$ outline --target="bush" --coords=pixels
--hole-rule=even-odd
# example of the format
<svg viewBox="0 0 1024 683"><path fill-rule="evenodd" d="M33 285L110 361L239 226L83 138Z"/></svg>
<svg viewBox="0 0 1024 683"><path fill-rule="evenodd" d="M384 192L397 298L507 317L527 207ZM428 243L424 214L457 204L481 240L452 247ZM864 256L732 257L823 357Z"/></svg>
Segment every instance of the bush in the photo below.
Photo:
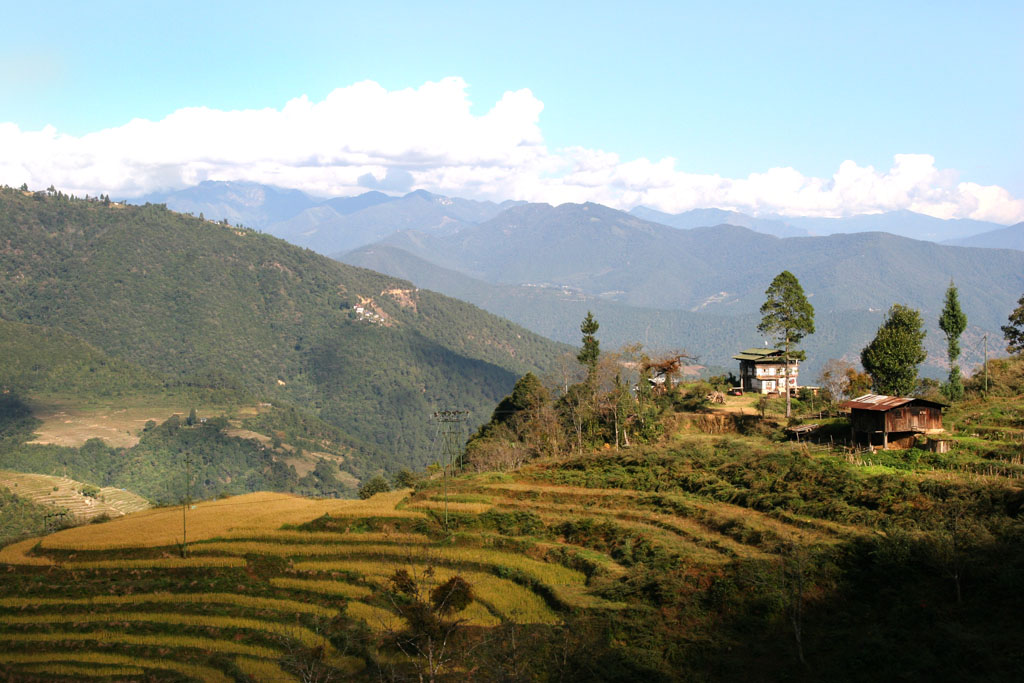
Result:
<svg viewBox="0 0 1024 683"><path fill-rule="evenodd" d="M382 475L378 474L362 485L359 489L358 494L361 499L366 499L378 493L391 491L391 488L386 478Z"/></svg>

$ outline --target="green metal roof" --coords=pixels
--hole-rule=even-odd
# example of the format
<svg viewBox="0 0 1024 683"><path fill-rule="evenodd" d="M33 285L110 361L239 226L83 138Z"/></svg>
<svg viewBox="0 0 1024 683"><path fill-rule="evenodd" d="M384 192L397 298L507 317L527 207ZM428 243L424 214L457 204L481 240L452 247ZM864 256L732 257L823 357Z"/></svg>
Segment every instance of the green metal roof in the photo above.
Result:
<svg viewBox="0 0 1024 683"><path fill-rule="evenodd" d="M749 348L732 357L738 360L751 360L755 361L762 360L776 360L776 357L784 353L783 350L778 349L756 348Z"/></svg>

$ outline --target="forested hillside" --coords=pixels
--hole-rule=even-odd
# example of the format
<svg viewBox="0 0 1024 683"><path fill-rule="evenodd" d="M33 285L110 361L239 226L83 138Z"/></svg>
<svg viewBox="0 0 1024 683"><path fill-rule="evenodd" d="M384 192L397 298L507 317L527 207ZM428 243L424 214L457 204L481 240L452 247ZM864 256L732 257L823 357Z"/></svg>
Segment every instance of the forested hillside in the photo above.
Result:
<svg viewBox="0 0 1024 683"><path fill-rule="evenodd" d="M471 306L431 292L415 290L409 283L338 263L258 232L173 213L156 204L138 207L68 198L59 193L26 193L7 188L0 195L0 241L4 256L0 273L0 319L47 328L47 344L84 342L89 354L106 354L149 382L157 375L171 382L295 404L323 417L342 431L367 467L422 466L433 459L431 412L441 408L468 409L479 421L524 371L546 369L563 350L557 345Z"/></svg>

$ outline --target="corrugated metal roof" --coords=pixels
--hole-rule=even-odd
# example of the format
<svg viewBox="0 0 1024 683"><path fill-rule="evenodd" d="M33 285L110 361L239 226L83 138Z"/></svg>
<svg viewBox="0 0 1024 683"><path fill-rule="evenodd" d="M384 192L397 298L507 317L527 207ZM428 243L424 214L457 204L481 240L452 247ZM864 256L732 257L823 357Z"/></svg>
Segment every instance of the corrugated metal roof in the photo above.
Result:
<svg viewBox="0 0 1024 683"><path fill-rule="evenodd" d="M904 405L914 400L913 398L905 397L895 397L883 395L878 395L869 393L840 404L841 408L849 409L876 410L884 411Z"/></svg>
<svg viewBox="0 0 1024 683"><path fill-rule="evenodd" d="M839 407L845 409L855 409L881 411L885 411L913 402L942 407L946 407L943 403L926 399L911 397L896 397L872 394L866 394L854 399L841 403Z"/></svg>

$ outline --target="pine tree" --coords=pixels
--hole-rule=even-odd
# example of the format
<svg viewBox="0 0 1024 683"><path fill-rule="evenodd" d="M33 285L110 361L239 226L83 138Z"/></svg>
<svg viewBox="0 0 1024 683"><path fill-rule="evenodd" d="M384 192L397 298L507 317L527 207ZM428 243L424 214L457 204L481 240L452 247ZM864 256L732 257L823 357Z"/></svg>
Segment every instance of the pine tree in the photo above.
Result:
<svg viewBox="0 0 1024 683"><path fill-rule="evenodd" d="M815 332L813 306L809 303L797 278L788 271L784 271L773 279L765 293L767 298L760 310L763 317L757 328L759 332L773 336L783 347L784 354L785 372L783 379L786 396L786 418L791 416L791 398L788 381L791 360L803 360L805 356L804 352L793 349L804 337Z"/></svg>
<svg viewBox="0 0 1024 683"><path fill-rule="evenodd" d="M599 342L594 335L599 328L599 324L594 318L591 312L589 311L581 324L580 329L583 335L582 340L582 347L577 356L577 360L588 369L588 377L593 376L600 356Z"/></svg>
<svg viewBox="0 0 1024 683"><path fill-rule="evenodd" d="M939 319L939 326L947 338L947 351L950 367L948 382L943 388L944 395L951 400L959 400L963 395L964 391L960 367L955 363L960 354L960 337L966 328L967 318L961 309L959 302L957 289L951 280L946 293L944 307Z"/></svg>

